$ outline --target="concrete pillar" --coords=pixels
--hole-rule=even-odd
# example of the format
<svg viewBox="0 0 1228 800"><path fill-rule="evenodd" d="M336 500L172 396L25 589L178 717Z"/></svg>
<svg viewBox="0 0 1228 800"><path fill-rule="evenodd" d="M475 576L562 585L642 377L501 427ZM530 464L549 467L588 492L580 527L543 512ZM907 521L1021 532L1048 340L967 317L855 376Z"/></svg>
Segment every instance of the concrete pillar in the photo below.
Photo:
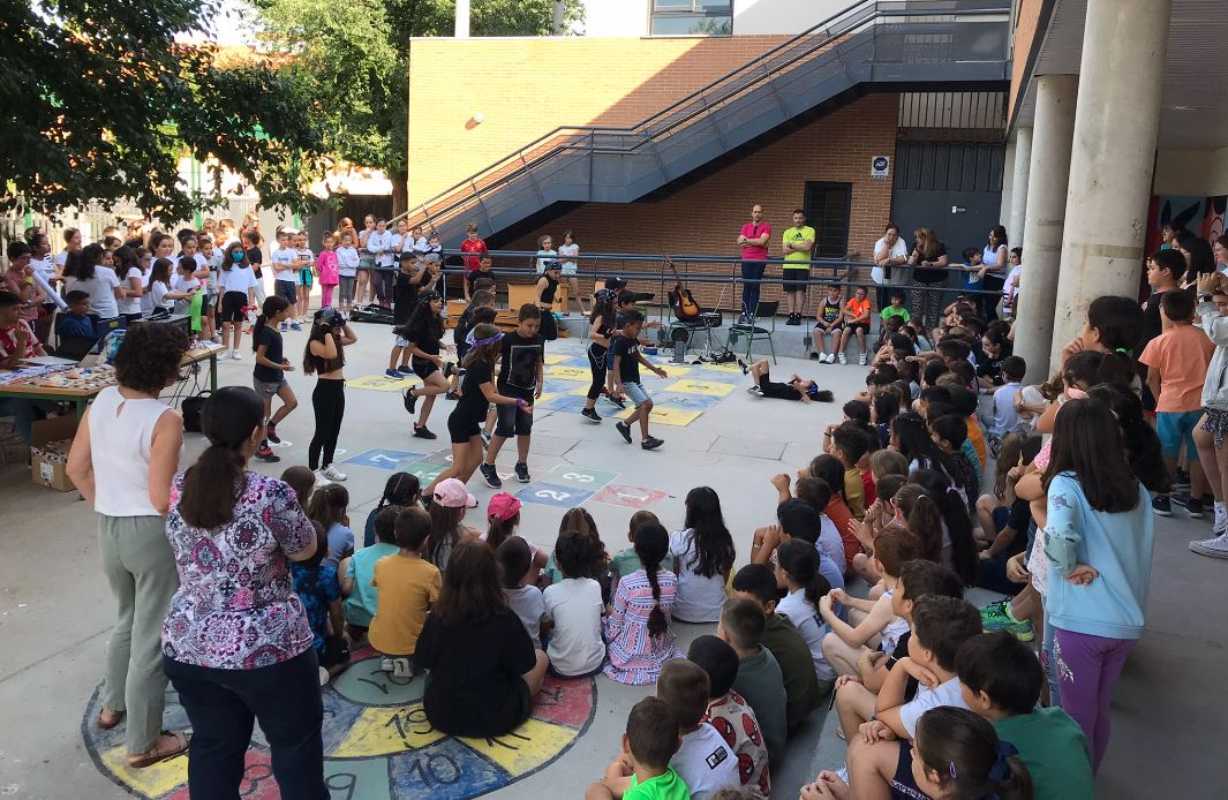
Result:
<svg viewBox="0 0 1228 800"><path fill-rule="evenodd" d="M1016 322L1014 353L1024 358L1028 366L1026 383L1046 381L1050 375L1050 356L1069 178L1078 75L1046 75L1036 78L1036 104L1029 174L1029 192L1024 227L1018 240L1024 243L1025 274L1020 286L1019 315Z"/></svg>
<svg viewBox="0 0 1228 800"><path fill-rule="evenodd" d="M1015 141L1013 137L1007 141L1004 156L1004 166L1002 184L1000 212L998 216L999 221L1005 225L1010 217L1010 210L1013 185L1015 156Z"/></svg>
<svg viewBox="0 0 1228 800"><path fill-rule="evenodd" d="M470 37L470 0L455 0L455 25L454 34L456 38L466 39Z"/></svg>
<svg viewBox="0 0 1228 800"><path fill-rule="evenodd" d="M1023 245L1024 222L1028 200L1033 128L1019 127L1016 132L1014 168L1011 192L1010 217L1002 223L1006 226L1012 246Z"/></svg>
<svg viewBox="0 0 1228 800"><path fill-rule="evenodd" d="M1082 330L1089 302L1102 295L1137 297L1143 265L1147 207L1152 186L1172 0L1089 0L1083 43L1051 359L1056 361L1062 346Z"/></svg>

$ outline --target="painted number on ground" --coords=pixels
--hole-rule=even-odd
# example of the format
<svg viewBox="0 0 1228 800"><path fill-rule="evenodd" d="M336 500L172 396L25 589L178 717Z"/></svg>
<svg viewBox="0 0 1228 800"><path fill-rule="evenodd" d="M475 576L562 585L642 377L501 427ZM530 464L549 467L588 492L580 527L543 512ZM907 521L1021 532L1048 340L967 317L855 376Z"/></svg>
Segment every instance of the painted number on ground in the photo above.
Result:
<svg viewBox="0 0 1228 800"><path fill-rule="evenodd" d="M601 490L593 499L599 502L630 508L639 509L659 502L668 496L666 492L647 488L612 484Z"/></svg>
<svg viewBox="0 0 1228 800"><path fill-rule="evenodd" d="M565 464L558 464L550 470L550 481L592 491L596 491L616 478L616 473Z"/></svg>
<svg viewBox="0 0 1228 800"><path fill-rule="evenodd" d="M582 489L572 486L565 486L548 483L534 483L522 490L516 495L523 502L528 502L566 508L570 508L581 504L593 494L592 490Z"/></svg>
<svg viewBox="0 0 1228 800"><path fill-rule="evenodd" d="M391 471L395 469L404 462L420 458L423 454L410 451L379 449L371 449L358 454L346 460L346 464L354 464Z"/></svg>

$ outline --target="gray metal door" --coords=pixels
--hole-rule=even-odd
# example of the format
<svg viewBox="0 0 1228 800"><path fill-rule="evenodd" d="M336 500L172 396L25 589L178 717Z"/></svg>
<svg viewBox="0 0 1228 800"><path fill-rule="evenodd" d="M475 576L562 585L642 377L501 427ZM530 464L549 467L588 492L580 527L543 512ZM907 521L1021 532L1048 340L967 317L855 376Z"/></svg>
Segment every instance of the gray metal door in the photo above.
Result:
<svg viewBox="0 0 1228 800"><path fill-rule="evenodd" d="M990 228L999 223L1003 161L1003 145L990 143L898 142L893 193L893 219L900 227L901 235L911 244L916 227L930 227L946 245L952 261L962 261L961 251L968 246L984 248ZM1021 237L1021 232L1008 231L1013 240Z"/></svg>

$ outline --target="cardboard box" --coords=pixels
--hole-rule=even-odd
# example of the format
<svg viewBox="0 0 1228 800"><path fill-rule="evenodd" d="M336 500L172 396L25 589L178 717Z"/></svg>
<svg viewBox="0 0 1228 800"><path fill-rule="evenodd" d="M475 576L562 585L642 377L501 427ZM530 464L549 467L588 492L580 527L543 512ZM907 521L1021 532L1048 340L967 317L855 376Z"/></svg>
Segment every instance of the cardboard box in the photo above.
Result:
<svg viewBox="0 0 1228 800"><path fill-rule="evenodd" d="M72 414L34 422L32 430L31 453L31 466L33 483L63 492L74 492L76 488L69 478L66 471L68 453L78 425L77 419Z"/></svg>

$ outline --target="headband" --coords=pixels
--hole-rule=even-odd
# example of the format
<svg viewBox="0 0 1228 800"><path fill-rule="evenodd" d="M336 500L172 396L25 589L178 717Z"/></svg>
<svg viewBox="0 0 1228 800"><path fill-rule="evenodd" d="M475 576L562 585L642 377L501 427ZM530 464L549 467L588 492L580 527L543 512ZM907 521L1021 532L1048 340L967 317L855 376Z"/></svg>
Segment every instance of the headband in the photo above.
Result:
<svg viewBox="0 0 1228 800"><path fill-rule="evenodd" d="M491 336L483 339L475 339L473 343L473 347L477 347L498 342L503 338L504 334L502 332L498 332Z"/></svg>

